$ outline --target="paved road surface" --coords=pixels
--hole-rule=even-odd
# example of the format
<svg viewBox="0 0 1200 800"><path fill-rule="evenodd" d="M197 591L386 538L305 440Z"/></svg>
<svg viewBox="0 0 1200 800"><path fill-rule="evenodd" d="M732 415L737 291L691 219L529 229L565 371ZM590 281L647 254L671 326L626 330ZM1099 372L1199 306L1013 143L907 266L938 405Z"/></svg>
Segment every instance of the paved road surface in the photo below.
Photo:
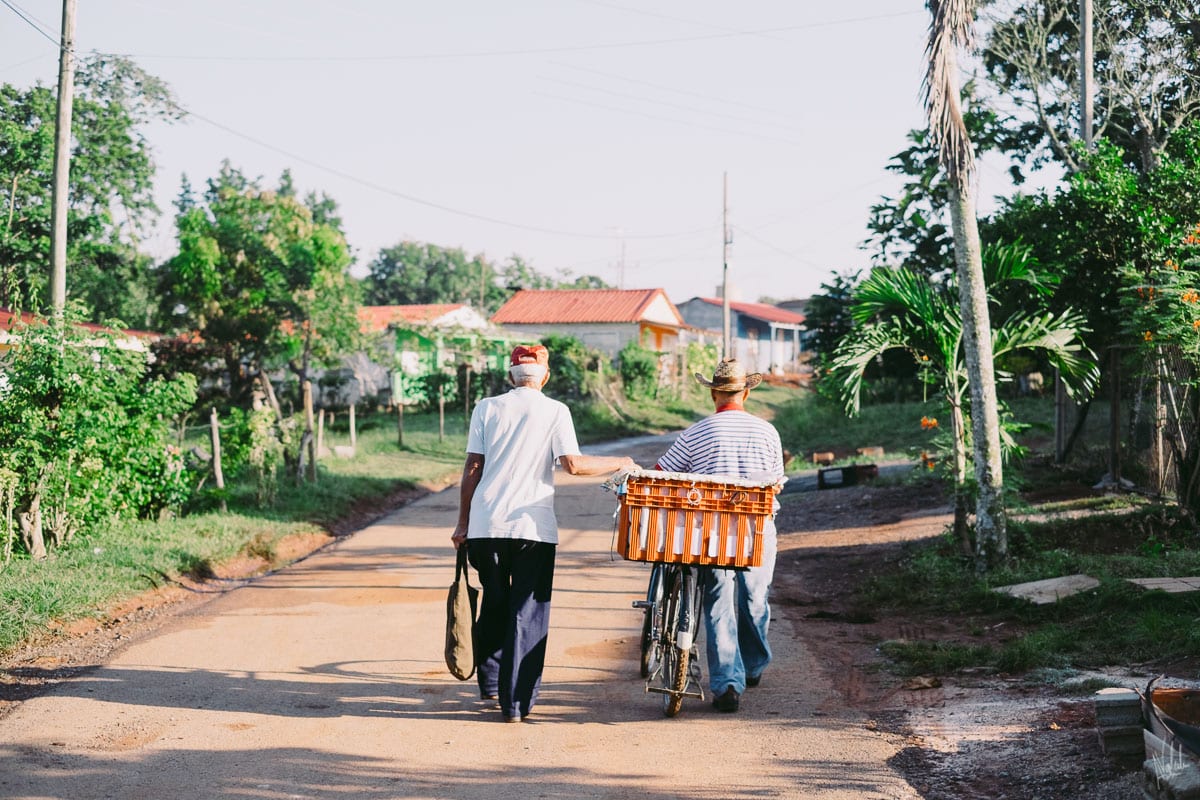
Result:
<svg viewBox="0 0 1200 800"><path fill-rule="evenodd" d="M721 715L697 700L687 700L679 718L664 719L659 695L645 695L636 662L640 618L629 602L644 591L645 567L611 558L613 498L599 489L599 480L559 476L559 512L562 528L545 684L540 702L527 724L502 725L498 709L479 699L474 683L453 681L442 663L444 597L454 569L448 538L458 505L455 487L410 505L282 572L219 596L115 655L109 662L23 704L0 722L0 797L136 800L174 798L647 798L905 798L919 797L886 763L901 743L867 729L859 715L842 711L787 620L778 616L771 634L777 657L760 687L749 691L737 715ZM661 452L660 443L640 444L647 453Z"/></svg>

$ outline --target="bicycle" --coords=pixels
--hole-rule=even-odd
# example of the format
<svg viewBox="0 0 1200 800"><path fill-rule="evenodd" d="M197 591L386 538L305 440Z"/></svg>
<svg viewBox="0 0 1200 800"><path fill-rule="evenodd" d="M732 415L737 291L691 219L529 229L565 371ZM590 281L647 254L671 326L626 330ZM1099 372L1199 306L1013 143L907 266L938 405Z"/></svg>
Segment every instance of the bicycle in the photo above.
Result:
<svg viewBox="0 0 1200 800"><path fill-rule="evenodd" d="M618 496L618 509L615 519L615 546L624 559L652 563L645 599L633 601L632 606L643 610L640 670L648 692L663 694L664 715L672 717L679 713L685 696L703 700L702 675L696 644L701 612L703 582L709 568L740 569L760 565L762 554L762 531L765 520L770 516L777 485L727 477L633 469L613 476L602 485Z"/></svg>
<svg viewBox="0 0 1200 800"><path fill-rule="evenodd" d="M663 711L668 718L679 714L684 697L694 697L703 700L702 676L696 645L701 609L701 568L677 563L653 563L645 600L633 601L632 606L643 609L645 614L641 642L641 676L647 679L645 691L663 694Z"/></svg>

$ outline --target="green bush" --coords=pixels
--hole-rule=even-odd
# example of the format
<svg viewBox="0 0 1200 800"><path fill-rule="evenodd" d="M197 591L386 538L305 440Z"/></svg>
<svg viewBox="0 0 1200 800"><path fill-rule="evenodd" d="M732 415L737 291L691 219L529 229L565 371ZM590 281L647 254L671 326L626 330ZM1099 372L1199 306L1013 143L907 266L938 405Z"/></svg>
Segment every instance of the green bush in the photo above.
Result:
<svg viewBox="0 0 1200 800"><path fill-rule="evenodd" d="M549 350L549 380L543 390L547 395L563 401L581 398L587 395L586 378L589 367L594 364L598 356L587 349L579 339L566 335L548 335L539 341Z"/></svg>
<svg viewBox="0 0 1200 800"><path fill-rule="evenodd" d="M649 399L655 397L659 376L659 353L643 347L635 341L630 341L621 350L618 357L619 369L626 397L632 400Z"/></svg>
<svg viewBox="0 0 1200 800"><path fill-rule="evenodd" d="M6 360L5 381L0 391L0 467L20 476L11 501L20 521L22 543L31 554L41 557L45 547L65 545L75 534L117 517L150 517L184 502L191 483L179 448L174 443L170 422L195 402L195 379L190 376L147 378L146 356L109 336L59 320L46 324L17 326L13 331L15 343Z"/></svg>

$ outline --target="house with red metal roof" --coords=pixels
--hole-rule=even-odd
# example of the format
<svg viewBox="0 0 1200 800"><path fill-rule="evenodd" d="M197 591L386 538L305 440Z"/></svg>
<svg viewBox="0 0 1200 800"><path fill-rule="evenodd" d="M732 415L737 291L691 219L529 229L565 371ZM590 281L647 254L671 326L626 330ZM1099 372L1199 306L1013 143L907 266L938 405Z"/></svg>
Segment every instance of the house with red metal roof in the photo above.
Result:
<svg viewBox="0 0 1200 800"><path fill-rule="evenodd" d="M765 303L730 302L730 328L733 354L751 370L780 374L800 372L805 316L801 314ZM724 330L723 305L721 298L695 297L677 306L682 317L691 326L717 332L718 340Z"/></svg>
<svg viewBox="0 0 1200 800"><path fill-rule="evenodd" d="M674 351L681 342L681 333L687 329L683 318L662 288L652 289L531 290L519 290L491 318L491 322L534 340L550 334L572 335L585 345L615 357L626 344L634 340L650 350Z"/></svg>

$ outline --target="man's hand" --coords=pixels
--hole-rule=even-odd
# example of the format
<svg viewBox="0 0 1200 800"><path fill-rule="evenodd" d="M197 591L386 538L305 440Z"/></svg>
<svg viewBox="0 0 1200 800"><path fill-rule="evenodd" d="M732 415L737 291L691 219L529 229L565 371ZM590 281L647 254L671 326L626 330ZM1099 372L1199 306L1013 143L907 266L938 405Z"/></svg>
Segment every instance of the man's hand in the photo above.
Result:
<svg viewBox="0 0 1200 800"><path fill-rule="evenodd" d="M453 533L451 539L453 545L456 550L462 546L467 540L467 528L463 525L457 525Z"/></svg>

